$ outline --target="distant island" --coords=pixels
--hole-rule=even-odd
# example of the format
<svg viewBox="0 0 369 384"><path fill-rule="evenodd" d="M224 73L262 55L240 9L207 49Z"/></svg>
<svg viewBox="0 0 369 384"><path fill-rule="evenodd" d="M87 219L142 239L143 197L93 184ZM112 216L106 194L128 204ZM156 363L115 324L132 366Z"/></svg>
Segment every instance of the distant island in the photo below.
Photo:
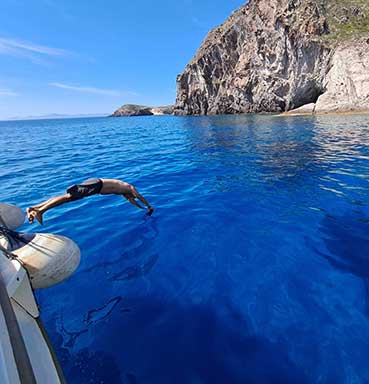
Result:
<svg viewBox="0 0 369 384"><path fill-rule="evenodd" d="M108 116L108 113L87 114L75 114L77 115L61 114L54 113L52 114L33 116L15 117L11 117L5 120L8 120L6 121L17 120L39 120L56 119L75 118L104 117Z"/></svg>
<svg viewBox="0 0 369 384"><path fill-rule="evenodd" d="M173 114L174 106L169 106L153 107L131 104L125 104L116 110L111 116L112 117L136 116L162 115L168 115Z"/></svg>

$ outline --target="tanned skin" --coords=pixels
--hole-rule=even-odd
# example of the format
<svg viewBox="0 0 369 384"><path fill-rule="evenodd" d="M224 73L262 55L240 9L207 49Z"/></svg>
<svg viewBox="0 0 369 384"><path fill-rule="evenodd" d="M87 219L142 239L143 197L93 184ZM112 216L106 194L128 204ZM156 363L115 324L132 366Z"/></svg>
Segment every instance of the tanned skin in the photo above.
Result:
<svg viewBox="0 0 369 384"><path fill-rule="evenodd" d="M145 207L138 203L136 199L140 200L148 209L147 215L151 216L154 210L154 209L141 194L140 195L134 186L122 181L114 179L100 179L103 184L100 193L102 195L106 195L113 194L120 195L127 199L131 204L141 209L145 209ZM35 219L41 224L43 224L43 214L50 209L74 200L70 193L51 198L37 205L27 208L27 215L29 223L33 223Z"/></svg>

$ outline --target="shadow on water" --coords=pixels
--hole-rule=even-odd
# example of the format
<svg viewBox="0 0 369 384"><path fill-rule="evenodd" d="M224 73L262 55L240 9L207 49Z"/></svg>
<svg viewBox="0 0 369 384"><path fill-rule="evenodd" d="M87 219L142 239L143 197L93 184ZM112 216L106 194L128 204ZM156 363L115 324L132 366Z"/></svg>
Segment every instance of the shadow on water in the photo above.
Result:
<svg viewBox="0 0 369 384"><path fill-rule="evenodd" d="M367 219L358 213L352 212L342 216L325 216L321 224L321 231L324 235L325 244L330 254L325 254L320 252L334 267L357 276L364 279L369 278L369 258L367 250L369 249L369 236L368 238L369 224Z"/></svg>
<svg viewBox="0 0 369 384"><path fill-rule="evenodd" d="M135 300L130 312L115 311L109 323L99 328L89 330L90 346L76 350L63 347L58 349L62 365L68 378L81 384L94 382L134 384L177 383L251 383L259 384L268 383L307 383L308 379L303 371L290 360L288 345L285 341L272 341L260 335L253 334L246 318L229 306L219 314L219 310L211 305L199 305L185 306L180 303L165 302L146 297ZM64 344L62 332L50 335L57 344ZM99 343L109 337L110 348L101 352ZM108 352L114 350L114 357ZM48 329L56 329L52 325Z"/></svg>
<svg viewBox="0 0 369 384"><path fill-rule="evenodd" d="M96 273L96 270L102 269L110 275L109 280L130 280L147 275L155 265L159 258L159 254L152 249L153 240L158 236L158 231L155 218L151 218L151 220L146 220L123 236L128 240L126 241L122 240L122 242L129 249L119 252L119 249L122 249L122 245L110 247L117 249L119 253L119 258L104 258L96 264L89 267L80 272L88 274L92 272ZM130 239L135 239L134 245Z"/></svg>
<svg viewBox="0 0 369 384"><path fill-rule="evenodd" d="M329 261L333 267L346 273L349 273L363 279L366 292L366 312L369 316L369 258L368 254L369 244L369 239L368 235L369 229L369 219L358 211L353 211L341 216L332 216L326 215L322 221L320 229L323 234L323 238L327 249L329 253L316 250L319 254Z"/></svg>
<svg viewBox="0 0 369 384"><path fill-rule="evenodd" d="M120 296L118 296L111 299L101 307L99 308L93 309L89 311L88 312L85 318L85 322L88 326L102 320L106 318L111 314L115 307L119 304L122 299Z"/></svg>

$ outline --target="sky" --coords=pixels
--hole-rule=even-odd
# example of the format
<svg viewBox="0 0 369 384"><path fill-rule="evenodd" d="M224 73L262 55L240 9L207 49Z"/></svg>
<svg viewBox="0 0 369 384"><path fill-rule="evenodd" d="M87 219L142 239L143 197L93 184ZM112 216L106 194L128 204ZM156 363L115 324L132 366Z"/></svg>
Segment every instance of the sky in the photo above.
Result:
<svg viewBox="0 0 369 384"><path fill-rule="evenodd" d="M156 106L174 104L176 92L176 77L191 59L210 30L223 22L235 10L244 4L246 0L104 0L0 0L0 119L57 114L69 115L111 113L121 105L128 103Z"/></svg>

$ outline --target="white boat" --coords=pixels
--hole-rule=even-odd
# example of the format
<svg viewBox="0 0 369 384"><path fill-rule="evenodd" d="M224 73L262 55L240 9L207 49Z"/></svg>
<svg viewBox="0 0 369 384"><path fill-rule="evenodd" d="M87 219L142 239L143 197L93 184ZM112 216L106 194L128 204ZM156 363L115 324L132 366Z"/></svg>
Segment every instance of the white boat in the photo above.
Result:
<svg viewBox="0 0 369 384"><path fill-rule="evenodd" d="M44 288L62 281L72 274L79 265L80 253L78 246L71 240L65 237L49 234L21 234L13 230L24 223L24 215L19 208L5 203L0 203L0 367L0 384L25 384L32 383L43 384L66 383L63 374L40 318L40 314L33 290L37 288Z"/></svg>

